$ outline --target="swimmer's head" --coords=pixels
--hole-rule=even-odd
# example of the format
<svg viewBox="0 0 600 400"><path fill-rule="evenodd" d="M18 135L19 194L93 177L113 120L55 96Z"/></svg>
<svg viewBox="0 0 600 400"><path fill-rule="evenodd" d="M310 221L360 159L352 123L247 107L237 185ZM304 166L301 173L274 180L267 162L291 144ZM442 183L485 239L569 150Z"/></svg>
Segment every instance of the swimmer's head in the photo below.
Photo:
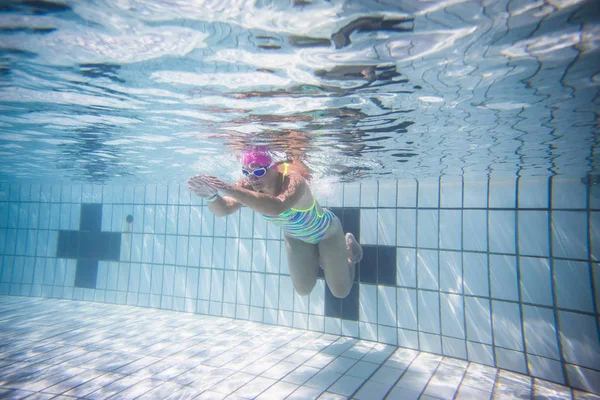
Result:
<svg viewBox="0 0 600 400"><path fill-rule="evenodd" d="M255 191L261 192L274 183L277 179L277 165L273 160L271 156L265 147L262 147L244 151L241 158L242 164L242 172Z"/></svg>
<svg viewBox="0 0 600 400"><path fill-rule="evenodd" d="M256 166L260 166L270 168L276 168L277 166L273 161L272 157L268 152L265 147L262 147L251 150L247 150L242 153L242 165L252 167Z"/></svg>

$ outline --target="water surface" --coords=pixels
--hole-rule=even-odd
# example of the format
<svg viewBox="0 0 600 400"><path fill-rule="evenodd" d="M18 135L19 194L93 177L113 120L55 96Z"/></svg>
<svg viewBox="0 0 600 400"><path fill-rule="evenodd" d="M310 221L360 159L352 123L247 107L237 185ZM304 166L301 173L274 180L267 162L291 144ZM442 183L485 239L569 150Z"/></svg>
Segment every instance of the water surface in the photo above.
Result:
<svg viewBox="0 0 600 400"><path fill-rule="evenodd" d="M237 178L236 153L248 145L267 144L281 155L303 158L315 171L317 176L346 181L375 178L459 176L467 174L525 176L593 176L596 168L595 153L598 124L599 7L595 1L391 1L171 1L109 0L51 2L41 1L5 2L0 18L0 179L11 181L122 183L127 182L182 182L191 174L201 172Z"/></svg>

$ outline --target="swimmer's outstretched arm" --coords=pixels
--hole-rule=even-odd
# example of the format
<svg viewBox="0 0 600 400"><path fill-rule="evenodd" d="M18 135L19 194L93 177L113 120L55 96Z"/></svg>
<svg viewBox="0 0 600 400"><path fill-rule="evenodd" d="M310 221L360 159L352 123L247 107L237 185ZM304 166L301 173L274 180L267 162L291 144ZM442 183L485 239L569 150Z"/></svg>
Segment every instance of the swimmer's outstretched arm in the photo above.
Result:
<svg viewBox="0 0 600 400"><path fill-rule="evenodd" d="M210 185L218 190L222 194L229 197L262 214L273 216L281 214L294 206L299 201L306 190L309 190L308 185L305 179L298 175L290 175L290 182L286 190L278 196L273 196L268 194L256 192L245 188L239 185L231 185L224 182L218 178L210 176L203 176L203 179Z"/></svg>
<svg viewBox="0 0 600 400"><path fill-rule="evenodd" d="M208 202L208 208L215 216L220 217L226 216L233 213L239 209L244 205L233 198L229 197L222 197L218 196L214 201Z"/></svg>
<svg viewBox="0 0 600 400"><path fill-rule="evenodd" d="M189 189L198 196L207 199L213 199L208 201L207 205L210 211L218 217L226 216L233 213L242 207L244 205L231 197L224 197L218 196L215 198L212 196L217 195L218 190L208 183L204 178L207 175L194 175L188 181ZM245 187L245 180L240 180L235 185Z"/></svg>

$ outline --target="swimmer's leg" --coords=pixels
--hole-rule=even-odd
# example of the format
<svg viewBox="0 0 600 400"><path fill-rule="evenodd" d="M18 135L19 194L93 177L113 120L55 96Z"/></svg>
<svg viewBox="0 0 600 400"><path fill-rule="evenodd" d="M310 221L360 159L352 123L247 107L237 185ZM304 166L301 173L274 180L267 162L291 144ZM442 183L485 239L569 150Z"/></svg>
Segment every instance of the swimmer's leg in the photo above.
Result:
<svg viewBox="0 0 600 400"><path fill-rule="evenodd" d="M335 297L344 298L349 294L354 282L355 272L355 263L362 258L362 249L352 234L348 241L348 245L339 218L335 217L324 238L318 243L320 262L323 268L326 281L330 290Z"/></svg>
<svg viewBox="0 0 600 400"><path fill-rule="evenodd" d="M303 242L303 241L284 235L289 271L296 291L299 295L304 296L309 295L316 284L319 266L319 257L317 245Z"/></svg>

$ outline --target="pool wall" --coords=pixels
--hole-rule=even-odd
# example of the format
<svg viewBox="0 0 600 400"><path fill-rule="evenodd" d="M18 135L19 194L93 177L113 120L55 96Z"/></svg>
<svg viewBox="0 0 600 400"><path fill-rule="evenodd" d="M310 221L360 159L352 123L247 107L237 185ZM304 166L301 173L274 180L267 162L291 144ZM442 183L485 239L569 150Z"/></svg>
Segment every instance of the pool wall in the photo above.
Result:
<svg viewBox="0 0 600 400"><path fill-rule="evenodd" d="M559 178L496 179L474 177L346 183L324 203L340 217L346 230L354 233L363 245L365 256L358 268L354 287L346 299L336 299L321 276L309 297L297 296L290 278L280 230L246 208L224 218L216 218L184 185L110 186L0 183L0 294L61 298L134 305L250 320L366 339L458 358L523 373L600 394L599 294L600 288L600 201L595 188L584 185L579 179Z"/></svg>

